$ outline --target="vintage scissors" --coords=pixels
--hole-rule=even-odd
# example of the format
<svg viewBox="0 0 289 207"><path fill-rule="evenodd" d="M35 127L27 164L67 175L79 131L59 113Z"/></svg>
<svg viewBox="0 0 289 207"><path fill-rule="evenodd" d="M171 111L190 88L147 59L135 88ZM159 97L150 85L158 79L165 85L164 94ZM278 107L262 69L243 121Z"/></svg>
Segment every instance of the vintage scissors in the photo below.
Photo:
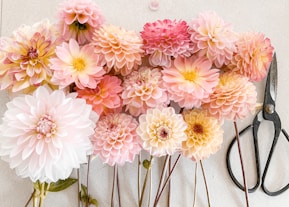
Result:
<svg viewBox="0 0 289 207"><path fill-rule="evenodd" d="M263 190L267 195L274 196L281 194L289 188L289 182L287 185L276 191L270 191L265 185L265 181L268 170L275 147L279 138L281 131L289 143L289 138L287 132L281 128L281 121L278 114L275 109L276 94L277 86L277 65L276 54L274 53L272 61L268 72L266 84L264 96L264 102L262 108L256 115L253 120L253 123L245 128L239 133L239 137L247 131L247 130L252 129L253 134L253 138L256 167L257 179L256 183L253 187L246 189L250 192L254 192L260 185ZM270 151L268 157L266 161L265 167L262 175L261 176L260 163L259 149L258 138L258 132L260 124L264 120L271 121L274 125L274 136ZM231 150L236 141L236 137L235 136L230 144L227 152L226 159L227 167L229 174L233 181L241 190L245 190L244 188L236 178L232 171L230 159Z"/></svg>

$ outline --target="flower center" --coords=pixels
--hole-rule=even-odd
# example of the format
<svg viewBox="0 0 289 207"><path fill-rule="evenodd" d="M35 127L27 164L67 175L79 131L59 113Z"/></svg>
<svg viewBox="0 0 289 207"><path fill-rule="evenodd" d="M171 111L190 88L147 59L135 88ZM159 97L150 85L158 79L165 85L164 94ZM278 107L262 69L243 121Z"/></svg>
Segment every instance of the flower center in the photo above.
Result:
<svg viewBox="0 0 289 207"><path fill-rule="evenodd" d="M184 72L183 75L186 81L187 80L191 82L195 82L197 78L197 73L193 71L187 71L189 72Z"/></svg>
<svg viewBox="0 0 289 207"><path fill-rule="evenodd" d="M203 134L204 130L203 126L200 124L194 124L193 129L194 132L198 134Z"/></svg>
<svg viewBox="0 0 289 207"><path fill-rule="evenodd" d="M81 58L75 58L73 61L73 66L75 70L79 71L83 71L85 69L86 65L85 61Z"/></svg>
<svg viewBox="0 0 289 207"><path fill-rule="evenodd" d="M37 49L33 48L29 48L28 53L27 51L27 55L31 61L32 58L33 59L34 59L38 58L38 54Z"/></svg>
<svg viewBox="0 0 289 207"><path fill-rule="evenodd" d="M45 115L40 118L38 122L36 127L37 137L38 139L45 138L51 138L56 132L56 125L54 121L52 120L51 116L45 114Z"/></svg>
<svg viewBox="0 0 289 207"><path fill-rule="evenodd" d="M86 24L82 24L77 21L76 21L73 23L76 28L80 30L86 30L87 28Z"/></svg>
<svg viewBox="0 0 289 207"><path fill-rule="evenodd" d="M168 128L164 126L163 126L157 129L157 137L162 140L166 140L170 138L170 132L169 128Z"/></svg>

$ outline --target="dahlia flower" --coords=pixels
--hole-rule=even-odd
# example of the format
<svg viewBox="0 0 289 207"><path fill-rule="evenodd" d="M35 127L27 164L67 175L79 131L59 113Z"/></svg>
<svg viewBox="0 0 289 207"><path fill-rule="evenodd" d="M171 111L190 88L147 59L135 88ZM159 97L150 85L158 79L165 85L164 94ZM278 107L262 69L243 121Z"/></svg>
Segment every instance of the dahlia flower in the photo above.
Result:
<svg viewBox="0 0 289 207"><path fill-rule="evenodd" d="M123 105L125 105L127 110L131 115L137 116L141 114L141 113L145 113L148 108L154 108L160 106L166 106L169 102L169 98L167 94L166 90L163 85L162 76L160 69L147 67L143 66L138 71L134 71L129 75L124 78L123 86L124 88L122 95Z"/></svg>
<svg viewBox="0 0 289 207"><path fill-rule="evenodd" d="M64 91L58 90L51 92L42 85L36 89L32 95L27 95L15 98L7 104L8 108L4 115L3 121L0 127L0 155L5 161L9 162L11 168L15 168L18 175L24 178L28 177L34 182L38 180L41 182L55 182L60 179L65 179L69 176L74 168L79 168L81 163L87 163L87 154L91 153L92 147L89 137L94 134L95 120L91 115L91 106L87 105L84 100L75 98L74 94L65 95Z"/></svg>
<svg viewBox="0 0 289 207"><path fill-rule="evenodd" d="M210 95L209 99L205 100L203 105L202 105L204 109L207 109L209 114L216 117L220 120L226 119L230 120L245 119L250 112L254 112L256 104L257 96L256 88L253 83L249 81L247 77L242 76L242 75L231 72L226 72L221 75L219 83L216 87L214 92Z"/></svg>
<svg viewBox="0 0 289 207"><path fill-rule="evenodd" d="M52 71L49 67L49 59L55 55L55 48L59 41L55 28L48 20L44 20L31 26L23 25L16 30L11 37L3 38L1 40L0 52L5 57L1 59L0 66L0 87L2 90L7 88L13 92L17 92L19 91L26 92L34 90L38 86L49 82L52 75Z"/></svg>
<svg viewBox="0 0 289 207"><path fill-rule="evenodd" d="M128 75L130 73L138 67L142 63L141 59L143 55L142 44L142 39L133 31L128 31L120 27L112 25L103 25L100 29L95 31L93 36L93 40L92 44L94 45L94 51L98 54L103 55L106 63L108 73L112 68L115 74L120 74L124 76Z"/></svg>
<svg viewBox="0 0 289 207"><path fill-rule="evenodd" d="M98 55L93 52L93 46L89 45L79 46L75 39L70 39L69 43L63 42L62 45L56 47L56 53L57 57L51 59L51 68L54 72L53 76L51 80L53 83L58 85L62 88L67 86L71 84L71 83L75 83L77 87L82 89L86 87L89 88L95 88L99 82L100 78L105 74L103 67L103 59Z"/></svg>
<svg viewBox="0 0 289 207"><path fill-rule="evenodd" d="M191 35L191 40L194 44L193 45L193 53L198 52L200 56L204 56L208 58L218 68L228 64L232 58L234 52L236 51L235 42L237 39L237 35L233 31L231 26L222 19L214 12L206 12L200 14L198 18L192 20L190 24L189 32Z"/></svg>
<svg viewBox="0 0 289 207"><path fill-rule="evenodd" d="M185 156L192 159L196 161L202 160L208 158L212 154L216 153L221 147L223 140L223 131L220 123L218 119L213 117L209 116L206 110L198 109L192 110L184 110L183 115L184 119L188 126L186 130L187 139L182 142L182 151Z"/></svg>
<svg viewBox="0 0 289 207"><path fill-rule="evenodd" d="M151 156L155 156L172 155L175 151L180 149L182 142L187 139L185 131L187 126L181 114L176 113L173 107L168 107L164 108L160 108L148 109L146 114L140 115L139 120L139 125L136 131L140 138L141 143L143 148L149 152Z"/></svg>
<svg viewBox="0 0 289 207"><path fill-rule="evenodd" d="M126 162L132 162L137 154L139 154L141 147L138 141L138 136L136 133L136 129L139 123L132 116L124 113L111 113L104 116L101 116L95 127L95 134L91 138L94 148L94 154L99 156L103 162L111 166L118 165L122 165Z"/></svg>
<svg viewBox="0 0 289 207"><path fill-rule="evenodd" d="M92 105L92 109L99 115L103 113L107 113L116 111L120 111L122 107L122 101L120 97L123 89L121 86L121 80L117 77L115 76L105 75L100 81L98 85L97 85L95 89L86 88L84 89L80 89L76 87L75 89L78 94L78 97L81 98L85 99L88 104Z"/></svg>
<svg viewBox="0 0 289 207"><path fill-rule="evenodd" d="M179 57L174 60L171 68L164 68L162 71L163 75L164 85L167 89L171 100L172 100L178 103L180 107L190 108L197 107L201 105L203 99L208 97L212 93L214 88L218 83L219 78L219 74L217 69L211 69L211 62L204 57L193 56L189 58L183 58Z"/></svg>
<svg viewBox="0 0 289 207"><path fill-rule="evenodd" d="M252 81L260 81L266 77L272 58L274 48L271 44L270 39L265 37L263 33L256 33L250 32L252 33L245 33L240 35L238 40L236 43L237 51L228 67L234 71L249 78Z"/></svg>
<svg viewBox="0 0 289 207"><path fill-rule="evenodd" d="M184 56L191 56L192 45L190 39L190 35L188 32L188 24L184 21L180 21L165 19L163 20L158 20L152 23L146 23L141 34L142 39L143 37L144 43L143 47L146 54L150 55L149 61L152 66L156 66L171 67L171 57Z"/></svg>
<svg viewBox="0 0 289 207"><path fill-rule="evenodd" d="M104 17L102 13L94 2L90 0L67 0L61 4L60 7L58 17L59 15L59 29L65 41L69 41L71 38L77 40L80 45L83 45L91 42L94 30L98 29L104 22Z"/></svg>

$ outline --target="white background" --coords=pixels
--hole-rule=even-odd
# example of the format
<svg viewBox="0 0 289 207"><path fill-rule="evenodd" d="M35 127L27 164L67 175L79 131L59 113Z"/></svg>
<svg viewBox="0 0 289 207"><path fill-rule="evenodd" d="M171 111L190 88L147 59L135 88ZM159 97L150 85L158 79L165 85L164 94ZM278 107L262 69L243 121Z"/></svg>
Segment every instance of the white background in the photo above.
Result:
<svg viewBox="0 0 289 207"><path fill-rule="evenodd" d="M174 0L159 0L160 4L159 10L154 12L148 9L149 0L94 0L99 6L106 18L106 23L118 25L130 30L140 31L145 23L164 18L190 20L197 16L200 11L214 10L226 21L231 23L237 32L258 31L263 33L270 38L277 54L279 70L277 109L284 128L289 130L289 106L288 102L289 92L288 86L289 74L289 1L285 0ZM207 176L212 207L241 207L245 206L244 194L231 181L226 168L225 158L228 145L234 134L233 123L227 121L224 126L225 130L223 148L216 154L203 162ZM48 17L51 21L56 21L55 14L60 0L3 0L2 35L7 36L21 24L30 24ZM32 191L32 186L29 180L20 178L15 175L15 171L10 169L7 163L0 161L0 207L23 207ZM193 207L194 165L192 161L182 158L172 178L172 184L171 207ZM109 207L112 173L113 169L102 164L96 158L92 163L90 177L90 190L94 197L99 200L100 207ZM289 145L281 136L268 173L267 184L268 188L275 189L289 182ZM127 207L137 206L136 163L127 165L119 170L122 206ZM289 190L277 197L268 197L260 188L254 193L249 195L250 206L259 207L283 207L289 205ZM77 207L77 184L62 192L48 194L45 205L47 207ZM260 139L261 166L262 170L266 161L272 138L265 135L272 133L273 127L266 122L261 128ZM251 143L246 143L242 146L247 165L246 172L249 185L253 183L255 178L252 151L252 147L247 146ZM205 190L202 181L201 172L198 176L197 207L207 206ZM6 110L5 104L8 99L5 92L0 92L0 116ZM263 98L264 81L257 85L258 89L258 99L260 103ZM252 121L252 116L247 119L238 123L238 127L242 128ZM154 162L154 181L157 182L158 162ZM234 156L232 162L239 173L238 157ZM168 206L164 200L160 206ZM85 175L85 165L81 173ZM154 183L155 189L158 183Z"/></svg>

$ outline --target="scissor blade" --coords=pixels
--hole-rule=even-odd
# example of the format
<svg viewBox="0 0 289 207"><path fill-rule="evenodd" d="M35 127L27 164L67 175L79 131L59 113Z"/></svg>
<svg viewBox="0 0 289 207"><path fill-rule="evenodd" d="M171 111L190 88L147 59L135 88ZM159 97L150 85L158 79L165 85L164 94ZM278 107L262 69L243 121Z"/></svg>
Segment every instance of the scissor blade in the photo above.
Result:
<svg viewBox="0 0 289 207"><path fill-rule="evenodd" d="M272 61L270 65L267 79L266 86L266 93L268 92L270 92L270 95L273 101L276 101L277 91L277 83L278 75L277 66L277 62L276 53L274 53ZM269 89L269 91L267 90ZM267 93L266 95L268 95ZM269 85L269 88L268 87Z"/></svg>

